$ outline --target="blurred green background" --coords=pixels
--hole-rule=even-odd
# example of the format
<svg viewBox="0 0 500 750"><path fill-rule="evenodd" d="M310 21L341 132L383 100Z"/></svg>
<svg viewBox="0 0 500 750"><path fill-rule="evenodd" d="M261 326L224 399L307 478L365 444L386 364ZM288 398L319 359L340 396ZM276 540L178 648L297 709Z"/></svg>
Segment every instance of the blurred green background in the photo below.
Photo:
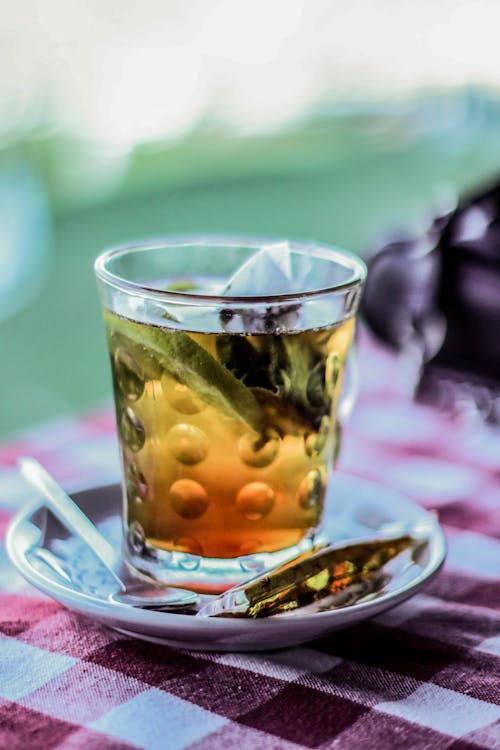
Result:
<svg viewBox="0 0 500 750"><path fill-rule="evenodd" d="M191 32L201 19L173 0L154 4L167 20L184 18L183 27L171 25L165 33L185 46L170 48L137 27L148 15L102 15L98 3L71 7L80 14L77 24L61 2L49 12L36 2L38 16L31 15L29 1L10 11L18 16L5 35L15 63L19 46L38 51L31 68L18 64L19 79L1 73L4 113L0 138L0 440L43 421L79 413L105 403L110 396L110 378L93 269L94 258L104 247L154 235L200 232L224 232L310 239L346 246L366 257L394 230L419 231L458 195L496 177L500 163L500 101L497 93L464 72L457 82L455 47L449 45L447 65L431 77L425 48L418 47L406 70L404 58L393 65L386 47L366 51L363 66L341 79L343 58L335 69L326 60L339 19L325 20L333 5L319 0L312 5L281 3L271 18L269 6L238 3L256 27L248 32L234 16L232 3L218 3L215 22L205 7L205 36ZM54 87L49 97L43 87L33 90L54 41L58 23L67 30L56 46L57 66L47 74ZM169 132L168 91L189 109L197 92L196 108ZM155 85L143 95L149 79L124 75L128 59L141 63ZM196 52L201 61L191 78L175 79ZM181 48L183 65L171 71L158 65ZM92 76L82 55L86 47L73 44L78 35L95 45L87 50ZM456 42L470 27L462 4L463 25L450 40ZM377 72L369 76L371 61L380 63L380 80L372 91ZM377 85L381 80L399 83L396 94ZM428 26L429 49L436 44L437 26ZM32 109L20 107L21 81ZM219 54L237 28L242 38ZM87 132L67 114L74 111L86 122ZM272 31L264 38L259 12ZM45 11L55 23L38 26ZM54 94L65 92L66 112ZM123 66L111 76L109 61ZM127 48L118 37L129 32ZM492 69L483 53L484 71ZM416 20L426 29L426 15ZM413 37L408 30L406 55ZM352 7L339 0L333 6ZM359 29L355 13L351 25ZM319 93L319 81L328 82Z"/></svg>
<svg viewBox="0 0 500 750"><path fill-rule="evenodd" d="M416 229L427 221L438 206L442 192L451 186L465 190L492 176L500 162L499 121L481 116L472 107L466 123L454 122L443 132L414 134L406 117L381 117L369 116L332 118L274 136L233 140L228 137L195 135L167 151L137 153L119 189L108 200L95 202L88 197L75 206L54 183L50 189L48 170L38 167L38 176L47 186L51 225L46 239L51 251L39 289L20 311L0 323L2 366L0 370L1 413L0 436L6 436L36 422L85 410L103 402L110 392L108 367L92 265L97 253L108 245L147 236L187 232L236 232L312 239L344 245L366 256L391 229ZM10 155L9 165L27 161L20 152ZM38 144L39 153L50 145ZM36 157L30 163L36 170Z"/></svg>

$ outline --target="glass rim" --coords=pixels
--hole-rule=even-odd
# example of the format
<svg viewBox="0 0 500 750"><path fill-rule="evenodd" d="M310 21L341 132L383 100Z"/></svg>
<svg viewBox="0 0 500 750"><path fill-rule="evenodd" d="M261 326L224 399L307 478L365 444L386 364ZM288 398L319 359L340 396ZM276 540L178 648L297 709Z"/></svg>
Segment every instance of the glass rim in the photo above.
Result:
<svg viewBox="0 0 500 750"><path fill-rule="evenodd" d="M255 236L204 234L202 235L174 235L154 237L135 242L111 246L102 251L97 257L94 264L94 270L98 279L120 290L137 296L148 297L179 303L203 304L212 303L224 304L267 303L288 303L293 301L318 297L329 294L346 292L359 286L366 279L367 267L363 260L353 252L339 247L317 242ZM236 247L246 247L257 250L264 245L281 243L287 241L292 252L314 252L317 257L337 262L352 271L352 277L341 283L305 291L297 291L280 294L238 295L205 294L189 291L162 290L140 283L132 281L110 271L107 264L114 259L132 252L144 252L155 249L203 246Z"/></svg>

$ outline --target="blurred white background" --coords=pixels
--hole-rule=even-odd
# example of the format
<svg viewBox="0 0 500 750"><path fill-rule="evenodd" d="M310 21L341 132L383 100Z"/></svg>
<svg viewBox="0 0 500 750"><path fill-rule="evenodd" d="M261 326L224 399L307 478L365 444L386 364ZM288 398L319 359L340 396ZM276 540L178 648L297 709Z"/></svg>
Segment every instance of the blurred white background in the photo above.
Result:
<svg viewBox="0 0 500 750"><path fill-rule="evenodd" d="M123 152L140 142L175 137L208 118L245 132L278 128L325 102L338 103L374 97L406 97L415 89L479 84L498 88L500 79L500 3L496 0L212 0L144 0L140 3L98 0L2 0L0 31L0 135L5 140L37 125L49 129L62 129Z"/></svg>

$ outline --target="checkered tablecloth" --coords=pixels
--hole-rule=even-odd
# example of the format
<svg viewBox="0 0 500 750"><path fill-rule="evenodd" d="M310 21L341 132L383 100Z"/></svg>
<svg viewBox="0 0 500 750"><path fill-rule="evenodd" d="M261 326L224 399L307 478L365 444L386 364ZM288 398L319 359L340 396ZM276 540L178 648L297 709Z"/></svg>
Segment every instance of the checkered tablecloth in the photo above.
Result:
<svg viewBox="0 0 500 750"><path fill-rule="evenodd" d="M480 426L473 416L451 419L411 401L412 369L364 338L361 355L362 391L344 440L341 468L396 488L439 514L450 548L444 571L418 596L377 618L300 647L255 654L200 653L176 650L132 640L106 629L39 594L16 574L1 548L0 567L0 748L58 750L193 749L248 749L335 748L339 750L500 748L500 431ZM107 483L118 475L117 453L111 409L107 408L84 419L61 421L32 431L0 447L0 535L4 533L10 517L29 495L17 476L14 465L19 454L33 454L69 488Z"/></svg>

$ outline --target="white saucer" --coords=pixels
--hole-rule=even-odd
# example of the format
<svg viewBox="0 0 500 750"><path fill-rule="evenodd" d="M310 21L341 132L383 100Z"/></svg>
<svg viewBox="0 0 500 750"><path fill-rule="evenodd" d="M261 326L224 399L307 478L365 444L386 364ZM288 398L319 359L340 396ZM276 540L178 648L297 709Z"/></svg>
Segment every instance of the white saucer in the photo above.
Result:
<svg viewBox="0 0 500 750"><path fill-rule="evenodd" d="M258 620L199 617L192 615L137 609L107 600L113 586L112 580L91 552L73 537L38 503L19 513L9 526L7 537L7 551L17 570L38 589L75 611L130 636L170 646L202 650L238 651L273 649L305 642L359 622L398 604L412 596L438 572L445 558L446 550L443 533L433 516L397 492L381 486L337 472L330 484L328 506L331 510L326 526L329 538L335 540L364 537L389 524L425 524L428 534L425 541L404 563L395 567L383 586L355 603L320 613L280 615ZM121 493L118 486L112 485L74 493L73 498L118 549L121 531L120 518ZM59 559L61 563L59 573L53 566Z"/></svg>

